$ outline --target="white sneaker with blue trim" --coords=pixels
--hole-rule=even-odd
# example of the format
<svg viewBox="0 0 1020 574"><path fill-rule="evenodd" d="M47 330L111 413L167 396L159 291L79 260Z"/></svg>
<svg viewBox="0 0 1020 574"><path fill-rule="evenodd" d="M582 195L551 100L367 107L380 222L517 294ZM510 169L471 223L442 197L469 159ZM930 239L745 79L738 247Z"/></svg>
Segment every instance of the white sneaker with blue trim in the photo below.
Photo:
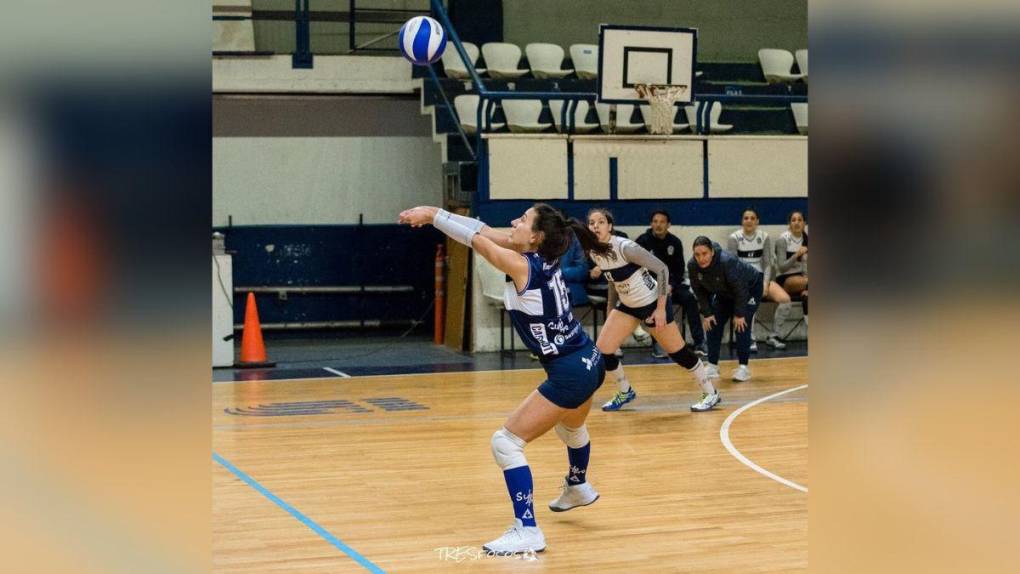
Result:
<svg viewBox="0 0 1020 574"><path fill-rule="evenodd" d="M539 527L525 527L520 519L515 519L515 524L506 530L502 536L483 545L483 550L498 555L507 555L532 552L541 552L545 550L546 546L544 535Z"/></svg>

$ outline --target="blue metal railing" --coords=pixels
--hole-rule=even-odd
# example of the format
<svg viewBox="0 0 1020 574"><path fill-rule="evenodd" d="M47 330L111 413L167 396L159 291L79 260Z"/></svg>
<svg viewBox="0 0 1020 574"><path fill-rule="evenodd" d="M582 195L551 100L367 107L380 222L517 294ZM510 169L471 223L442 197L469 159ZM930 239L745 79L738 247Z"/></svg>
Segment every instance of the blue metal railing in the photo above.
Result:
<svg viewBox="0 0 1020 574"><path fill-rule="evenodd" d="M431 0L432 15L440 21L448 36L448 41L456 50L469 74L479 96L479 105L476 111L476 144L473 150L469 144L468 148L474 160L482 162L486 161L484 150L485 144L483 137L484 132L491 129L493 104L508 99L536 99L546 102L552 99L564 100L565 104L560 111L560 124L567 133L573 133L576 127L576 113L577 102L582 100L595 101L597 94L588 92L539 92L517 91L494 91L487 89L465 49L440 0ZM430 75L450 110L449 101L433 68L429 66ZM467 137L457 120L458 131L467 145ZM479 178L484 177L485 169L479 169Z"/></svg>
<svg viewBox="0 0 1020 574"><path fill-rule="evenodd" d="M459 136L467 149L473 160L477 161L477 156L474 149L471 145L466 134L448 97L439 80L434 68L430 65L428 71L431 79L443 100L444 106L447 111L458 131Z"/></svg>

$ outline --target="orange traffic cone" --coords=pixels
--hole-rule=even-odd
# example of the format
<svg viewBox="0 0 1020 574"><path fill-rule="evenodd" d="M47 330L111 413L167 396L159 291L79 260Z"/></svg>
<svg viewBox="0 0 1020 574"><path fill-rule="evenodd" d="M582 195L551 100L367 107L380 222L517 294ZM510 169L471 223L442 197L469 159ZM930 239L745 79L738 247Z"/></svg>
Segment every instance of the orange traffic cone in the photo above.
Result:
<svg viewBox="0 0 1020 574"><path fill-rule="evenodd" d="M254 293L249 292L247 296L245 315L240 355L240 359L234 366L239 368L272 367L276 364L268 361L262 335Z"/></svg>

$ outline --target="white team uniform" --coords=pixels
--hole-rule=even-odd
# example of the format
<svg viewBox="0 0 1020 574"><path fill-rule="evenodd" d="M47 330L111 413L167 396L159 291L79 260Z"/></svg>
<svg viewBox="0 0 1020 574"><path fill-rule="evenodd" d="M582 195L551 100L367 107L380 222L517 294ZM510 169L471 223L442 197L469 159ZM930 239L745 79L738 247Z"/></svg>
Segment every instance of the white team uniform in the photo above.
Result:
<svg viewBox="0 0 1020 574"><path fill-rule="evenodd" d="M729 235L728 245L731 249L735 245L736 254L739 259L763 273L766 285L773 275L771 267L772 246L767 233L759 228L751 237L745 236L743 229L739 229Z"/></svg>
<svg viewBox="0 0 1020 574"><path fill-rule="evenodd" d="M785 243L785 253L776 253L775 255L782 258L780 262L785 261L796 254L796 253L804 244L804 239L807 234L802 234L800 238L795 237L788 229L779 236ZM792 267L780 273L782 275L790 275L806 272L806 264L801 261L792 264Z"/></svg>
<svg viewBox="0 0 1020 574"><path fill-rule="evenodd" d="M657 302L658 295L658 285L654 276L645 268L637 264L628 262L623 255L624 246L631 244L638 247L636 243L629 239L617 236L611 236L609 242L616 257L615 259L592 252L591 257L600 268L606 280L613 284L622 304L631 308L640 308Z"/></svg>

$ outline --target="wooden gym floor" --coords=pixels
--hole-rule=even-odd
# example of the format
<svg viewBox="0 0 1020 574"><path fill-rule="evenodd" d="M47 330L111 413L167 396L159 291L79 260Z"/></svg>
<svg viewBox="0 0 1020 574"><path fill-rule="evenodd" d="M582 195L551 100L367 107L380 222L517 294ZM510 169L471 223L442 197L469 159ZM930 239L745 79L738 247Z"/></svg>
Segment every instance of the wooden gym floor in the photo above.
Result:
<svg viewBox="0 0 1020 574"><path fill-rule="evenodd" d="M551 513L546 504L558 495L567 466L565 447L551 431L525 450L535 479L535 509L549 548L535 557L485 557L479 546L498 536L514 521L502 475L490 455L489 438L519 401L543 380L541 370L490 371L213 384L213 433L214 571L219 573L392 572L462 571L467 572L787 572L807 569L807 388L800 388L755 404L732 416L738 408L783 391L807 386L807 358L752 360L753 380L747 383L719 382L724 403L713 412L694 414L687 407L701 396L696 384L675 364L626 367L639 398L618 413L604 413L595 406L587 422L593 444L588 477L602 496L595 504L563 513ZM617 386L610 376L594 398L599 405L609 399ZM719 431L726 425L734 453L725 446ZM725 378L735 365L724 360L720 368Z"/></svg>

